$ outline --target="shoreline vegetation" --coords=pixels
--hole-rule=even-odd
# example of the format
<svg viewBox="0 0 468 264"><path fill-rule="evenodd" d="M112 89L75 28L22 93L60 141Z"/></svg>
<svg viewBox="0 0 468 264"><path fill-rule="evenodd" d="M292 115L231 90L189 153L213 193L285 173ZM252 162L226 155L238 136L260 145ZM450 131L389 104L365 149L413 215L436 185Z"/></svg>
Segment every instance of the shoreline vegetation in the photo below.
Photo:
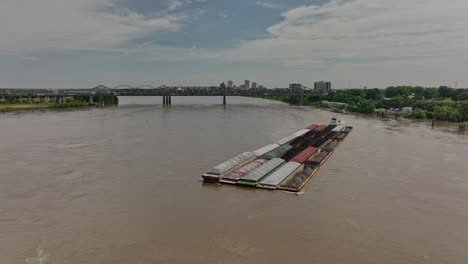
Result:
<svg viewBox="0 0 468 264"><path fill-rule="evenodd" d="M67 98L64 102L55 103L41 102L35 102L27 103L29 102L6 103L0 103L0 113L5 112L11 112L25 110L29 110L52 109L74 109L101 106L101 104L80 100L72 100L71 98ZM113 106L118 104L118 98L116 97L114 102Z"/></svg>
<svg viewBox="0 0 468 264"><path fill-rule="evenodd" d="M304 97L302 100L296 97L286 96L266 96L262 98L280 101L292 104L298 104L314 106L319 108L338 109L343 109L349 112L364 113L389 112L393 111L401 113L400 109L404 108L411 107L413 111L400 115L403 117L413 119L431 119L440 121L459 122L463 122L468 121L468 89L456 89L443 86L436 88L431 88L408 86L394 86L383 89L356 89L336 90L327 95L318 97L310 96ZM343 105L331 105L323 102L325 101L343 103Z"/></svg>

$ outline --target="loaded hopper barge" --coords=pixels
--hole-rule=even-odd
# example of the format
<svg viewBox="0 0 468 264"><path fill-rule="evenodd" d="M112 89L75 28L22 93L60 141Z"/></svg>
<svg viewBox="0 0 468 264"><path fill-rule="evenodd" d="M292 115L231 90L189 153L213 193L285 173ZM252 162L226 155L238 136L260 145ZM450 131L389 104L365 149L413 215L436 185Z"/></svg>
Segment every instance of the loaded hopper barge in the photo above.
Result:
<svg viewBox="0 0 468 264"><path fill-rule="evenodd" d="M235 185L253 187L274 190L281 190L295 192L299 192L332 154L348 135L354 127L344 126L342 122L333 118L329 125L311 125L295 133L285 137L272 144L266 146L252 152L245 152L216 166L201 176L205 182L233 184Z"/></svg>

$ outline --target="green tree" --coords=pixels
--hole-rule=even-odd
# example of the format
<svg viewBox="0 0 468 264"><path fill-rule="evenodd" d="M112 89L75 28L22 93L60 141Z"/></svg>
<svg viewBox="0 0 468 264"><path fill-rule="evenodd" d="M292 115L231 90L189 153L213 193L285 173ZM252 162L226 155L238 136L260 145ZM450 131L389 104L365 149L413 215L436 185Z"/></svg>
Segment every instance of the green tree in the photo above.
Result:
<svg viewBox="0 0 468 264"><path fill-rule="evenodd" d="M446 86L440 86L438 89L439 96L444 97L442 98L447 98L452 97L452 96L454 89L450 88Z"/></svg>
<svg viewBox="0 0 468 264"><path fill-rule="evenodd" d="M365 99L370 100L375 100L382 99L383 96L382 95L380 90L376 88L374 89L370 89L365 91Z"/></svg>
<svg viewBox="0 0 468 264"><path fill-rule="evenodd" d="M425 88L423 92L423 95L425 99L432 99L438 97L439 93L439 92L437 88Z"/></svg>
<svg viewBox="0 0 468 264"><path fill-rule="evenodd" d="M375 104L372 102L368 100L363 100L351 105L346 108L347 110L351 112L368 113L373 113L375 110Z"/></svg>
<svg viewBox="0 0 468 264"><path fill-rule="evenodd" d="M438 120L442 120L455 122L462 121L462 116L459 111L455 108L446 106L435 106L434 109L434 118Z"/></svg>
<svg viewBox="0 0 468 264"><path fill-rule="evenodd" d="M463 121L468 121L468 101L464 101L460 103L459 102L458 110L460 113L462 117Z"/></svg>
<svg viewBox="0 0 468 264"><path fill-rule="evenodd" d="M426 111L419 109L415 109L413 112L405 115L403 116L405 117L419 119L425 119L427 118Z"/></svg>
<svg viewBox="0 0 468 264"><path fill-rule="evenodd" d="M461 101L468 100L468 91L464 91L464 92L458 94L457 99L459 101Z"/></svg>
<svg viewBox="0 0 468 264"><path fill-rule="evenodd" d="M399 86L397 87L388 87L385 91L385 96L390 98L397 97L406 97L410 94L412 89L409 87L403 86Z"/></svg>

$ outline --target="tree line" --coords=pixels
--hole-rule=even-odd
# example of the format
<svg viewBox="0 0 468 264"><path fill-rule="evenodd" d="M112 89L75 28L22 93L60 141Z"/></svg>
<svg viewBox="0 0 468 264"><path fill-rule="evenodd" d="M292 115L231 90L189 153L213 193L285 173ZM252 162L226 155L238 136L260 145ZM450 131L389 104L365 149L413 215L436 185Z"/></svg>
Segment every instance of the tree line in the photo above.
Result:
<svg viewBox="0 0 468 264"><path fill-rule="evenodd" d="M433 118L437 120L443 120L455 122L468 121L468 89L456 89L445 86L441 86L437 88L431 88L416 86L392 86L385 89L356 89L336 90L327 95L318 97L306 97L302 103L306 105L314 105L320 107L331 107L321 102L325 100L335 102L339 102L348 104L348 106L333 106L333 107L346 109L346 111L364 113L373 113L376 108L387 109L398 109L404 107L413 107L414 111L406 116L410 118ZM296 103L297 98L283 97L270 98L291 103Z"/></svg>

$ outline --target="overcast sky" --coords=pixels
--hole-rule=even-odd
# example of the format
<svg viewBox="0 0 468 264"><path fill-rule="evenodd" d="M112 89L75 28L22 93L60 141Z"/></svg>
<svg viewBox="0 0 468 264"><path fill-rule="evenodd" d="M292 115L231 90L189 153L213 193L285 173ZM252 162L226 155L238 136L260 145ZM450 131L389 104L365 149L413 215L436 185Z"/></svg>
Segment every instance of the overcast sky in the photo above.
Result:
<svg viewBox="0 0 468 264"><path fill-rule="evenodd" d="M245 78L273 87L284 87L295 81L311 87L314 81L331 80L335 88L368 86L381 88L392 85L456 86L468 88L468 0L228 0L0 0L0 87L23 88L31 87L54 88L93 87L101 83L111 87L123 84L136 85L215 85L230 79L239 85Z"/></svg>

